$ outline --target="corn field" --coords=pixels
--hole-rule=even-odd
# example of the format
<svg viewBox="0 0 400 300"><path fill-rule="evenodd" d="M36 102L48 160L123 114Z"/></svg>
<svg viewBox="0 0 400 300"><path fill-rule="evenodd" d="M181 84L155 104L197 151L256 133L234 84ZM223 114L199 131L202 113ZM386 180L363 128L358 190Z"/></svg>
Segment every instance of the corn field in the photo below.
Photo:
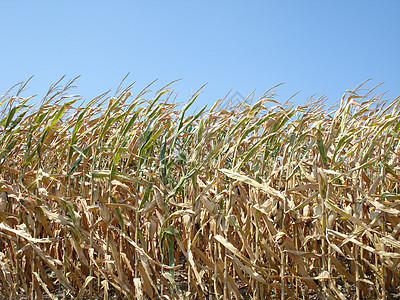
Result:
<svg viewBox="0 0 400 300"><path fill-rule="evenodd" d="M219 99L211 109L193 110L198 90L181 109L172 98L173 92L166 86L149 97L148 87L136 95L132 93L132 84L112 97L104 94L83 105L77 105L81 98L70 93L72 81L63 86L60 81L52 87L37 106L27 104L33 99L20 97L21 88L15 87L1 97L0 127L0 297L10 299L352 299L372 298L390 299L398 297L400 280L400 99L386 100L373 89L347 90L335 106L327 109L321 99L299 106L278 102L270 90L253 104L246 101L229 106Z"/></svg>

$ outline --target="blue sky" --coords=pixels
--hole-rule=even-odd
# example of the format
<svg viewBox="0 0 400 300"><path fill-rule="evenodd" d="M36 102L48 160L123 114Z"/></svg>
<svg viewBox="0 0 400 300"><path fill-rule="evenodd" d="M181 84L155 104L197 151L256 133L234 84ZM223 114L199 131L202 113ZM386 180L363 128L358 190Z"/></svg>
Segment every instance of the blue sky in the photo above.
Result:
<svg viewBox="0 0 400 300"><path fill-rule="evenodd" d="M294 99L296 104L303 104L309 96L326 94L331 104L341 96L345 89L351 89L366 79L373 78L368 88L385 81L380 91L389 90L387 97L392 99L400 94L400 1L393 0L365 1L202 1L0 1L0 29L1 35L0 58L0 95L17 82L25 80L34 75L24 95L38 94L43 95L49 86L65 74L70 78L80 75L75 92L89 99L110 89L115 90L124 76L130 71L128 82L136 81L133 91L137 92L158 77L154 90L171 81L180 78L184 79L172 86L178 94L177 102L185 102L191 92L208 82L198 100L197 105L210 104L222 97L231 89L245 96L256 89L256 97L278 83L285 82L277 91L276 100L284 101L295 92L302 91Z"/></svg>

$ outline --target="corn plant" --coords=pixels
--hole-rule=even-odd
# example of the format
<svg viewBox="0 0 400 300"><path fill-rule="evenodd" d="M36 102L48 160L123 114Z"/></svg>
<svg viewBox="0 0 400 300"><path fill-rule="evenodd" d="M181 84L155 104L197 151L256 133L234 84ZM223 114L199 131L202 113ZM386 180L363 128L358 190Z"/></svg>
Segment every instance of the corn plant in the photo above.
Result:
<svg viewBox="0 0 400 300"><path fill-rule="evenodd" d="M218 100L212 108L192 109L200 90L181 108L171 99L174 93L166 87L149 96L149 86L136 95L132 94L132 84L112 97L105 93L79 107L80 96L68 94L74 81L68 82L64 88L60 81L53 85L38 106L30 105L32 98L20 97L25 84L12 88L0 99L0 297L43 299L149 299L166 297L176 299L307 299L314 296L322 299L383 298L395 297L400 283L400 159L400 120L399 97L390 102L374 91L347 90L335 107L326 108L323 99L297 106L278 102L270 91L252 104L248 101L225 107Z"/></svg>

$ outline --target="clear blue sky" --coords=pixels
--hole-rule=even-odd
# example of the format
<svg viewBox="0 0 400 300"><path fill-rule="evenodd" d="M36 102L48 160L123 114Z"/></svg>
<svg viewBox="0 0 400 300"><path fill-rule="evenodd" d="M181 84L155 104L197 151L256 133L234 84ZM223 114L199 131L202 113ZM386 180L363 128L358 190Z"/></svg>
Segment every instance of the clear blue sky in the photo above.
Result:
<svg viewBox="0 0 400 300"><path fill-rule="evenodd" d="M345 89L351 89L368 78L374 78L369 87L382 82L386 82L380 91L389 90L388 99L400 95L400 0L360 1L199 1L22 1L0 0L0 27L1 35L0 58L0 96L12 85L35 75L24 95L38 93L42 96L47 88L65 73L69 79L81 74L76 92L89 99L109 89L115 89L123 77L130 71L129 83L135 81L134 93L155 79L160 79L154 90L175 79L184 78L173 86L175 91L179 93L178 102L184 102L189 94L204 84L208 83L198 101L199 106L222 98L230 89L245 96L255 89L257 97L275 84L286 82L284 86L278 88L277 100L283 101L298 90L302 91L295 99L295 104L303 104L308 96L326 94L331 104L342 95Z"/></svg>

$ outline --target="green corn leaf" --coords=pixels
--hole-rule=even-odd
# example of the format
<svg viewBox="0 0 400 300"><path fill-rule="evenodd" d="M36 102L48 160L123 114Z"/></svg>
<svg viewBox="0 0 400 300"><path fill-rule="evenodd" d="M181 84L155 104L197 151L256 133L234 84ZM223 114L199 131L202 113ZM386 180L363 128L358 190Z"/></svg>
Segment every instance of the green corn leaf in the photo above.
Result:
<svg viewBox="0 0 400 300"><path fill-rule="evenodd" d="M147 202L148 200L154 184L154 179L153 177L147 186L144 194L139 205L139 210L142 209Z"/></svg>
<svg viewBox="0 0 400 300"><path fill-rule="evenodd" d="M75 169L80 163L81 162L83 157L86 157L87 152L88 152L95 142L92 142L91 144L84 149L82 150L75 145L73 145L73 148L76 149L77 152L80 153L80 154L76 160L74 162L70 168L67 173L67 175L71 175L72 173Z"/></svg>
<svg viewBox="0 0 400 300"><path fill-rule="evenodd" d="M328 162L325 148L324 146L322 137L320 129L318 129L317 132L317 143L320 154L323 162L325 166L329 163Z"/></svg>
<svg viewBox="0 0 400 300"><path fill-rule="evenodd" d="M64 113L67 108L69 107L79 99L74 99L72 100L67 102L63 104L59 111L56 113L52 121L51 122L50 127L54 127L54 126L60 119Z"/></svg>
<svg viewBox="0 0 400 300"><path fill-rule="evenodd" d="M118 207L116 207L115 210L117 217L119 223L123 232L126 233L126 231L124 221L121 213L121 209ZM117 202L115 198L114 197L110 197L113 203L117 204Z"/></svg>

